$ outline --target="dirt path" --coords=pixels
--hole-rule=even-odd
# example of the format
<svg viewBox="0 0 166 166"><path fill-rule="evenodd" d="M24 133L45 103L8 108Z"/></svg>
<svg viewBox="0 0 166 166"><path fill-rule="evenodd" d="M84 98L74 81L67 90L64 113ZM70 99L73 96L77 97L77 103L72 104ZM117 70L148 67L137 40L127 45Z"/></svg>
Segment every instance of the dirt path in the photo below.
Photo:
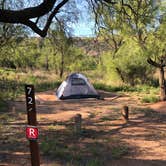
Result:
<svg viewBox="0 0 166 166"><path fill-rule="evenodd" d="M75 115L79 113L83 116L83 124L87 131L91 130L90 134L94 133L95 141L101 142L99 141L107 140L107 148L103 149L103 153L109 153L108 147L114 146L114 143L118 145L118 141L122 144L128 147L128 153L122 156L120 160L115 160L106 156L106 161L104 165L121 166L134 166L166 166L166 102L159 103L150 105L143 105L138 101L136 97L132 97L125 95L119 95L101 91L100 92L106 100L87 99L81 100L71 100L61 101L56 99L53 91L46 91L48 92L37 93L36 97L37 105L38 120L41 131L46 132L52 125L56 126L56 130L59 130L64 127L56 124L70 122ZM121 120L120 113L119 113L123 105L128 105L130 109L130 120L127 124ZM20 112L25 110L25 106L24 102L15 102L16 110ZM22 118L12 124L14 125L25 125L26 121L26 114L23 114ZM45 166L50 165L57 163L59 163L55 160L53 161L42 158L42 165ZM94 138L87 138L78 143L80 146L86 143L87 144L93 143ZM27 148L18 150L18 152L13 150L13 155L20 155L25 154L28 148L26 144ZM27 141L23 138L21 138L23 142ZM24 160L22 165L26 165ZM8 165L14 165L14 163L10 164L6 163ZM19 165L16 161L15 165ZM1 164L1 157L0 159L0 166ZM148 108L154 109L152 110L146 108ZM60 165L66 165L64 164L59 164ZM6 153L8 152L6 149Z"/></svg>

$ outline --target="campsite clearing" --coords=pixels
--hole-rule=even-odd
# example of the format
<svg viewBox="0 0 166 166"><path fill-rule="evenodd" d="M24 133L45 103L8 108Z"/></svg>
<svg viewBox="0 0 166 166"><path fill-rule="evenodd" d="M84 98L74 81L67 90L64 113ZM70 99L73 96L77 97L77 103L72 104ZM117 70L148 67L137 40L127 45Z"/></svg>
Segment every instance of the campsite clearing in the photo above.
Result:
<svg viewBox="0 0 166 166"><path fill-rule="evenodd" d="M39 126L39 140L41 156L41 166L51 166L55 165L60 166L75 166L80 165L93 166L134 166L132 165L139 166L162 166L166 165L166 103L164 102L153 104L144 104L140 103L136 96L132 96L125 94L116 94L103 91L99 92L106 100L89 99L75 100L68 100L62 101L55 98L55 91L36 93L37 115ZM29 144L25 137L26 115L24 98L20 98L19 101L10 104L15 105L15 109L10 109L6 116L11 118L1 117L2 136L0 143L1 148L0 153L0 165L21 166L30 166ZM82 132L79 136L73 135L73 117L79 113L83 116L83 128ZM123 105L128 105L130 114L129 117L129 121L127 124L121 120L120 111Z"/></svg>

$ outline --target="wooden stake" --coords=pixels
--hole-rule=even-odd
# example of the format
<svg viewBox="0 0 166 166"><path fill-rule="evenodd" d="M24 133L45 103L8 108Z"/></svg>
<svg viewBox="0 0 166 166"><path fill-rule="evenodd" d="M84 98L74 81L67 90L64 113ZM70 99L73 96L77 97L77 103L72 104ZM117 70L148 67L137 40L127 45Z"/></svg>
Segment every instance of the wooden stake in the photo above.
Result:
<svg viewBox="0 0 166 166"><path fill-rule="evenodd" d="M75 118L74 116L75 124L75 132L76 134L80 134L81 133L82 123L82 119L81 114L76 114Z"/></svg>
<svg viewBox="0 0 166 166"><path fill-rule="evenodd" d="M123 120L125 120L127 122L129 119L129 110L128 106L123 106L123 110L122 108L121 112Z"/></svg>

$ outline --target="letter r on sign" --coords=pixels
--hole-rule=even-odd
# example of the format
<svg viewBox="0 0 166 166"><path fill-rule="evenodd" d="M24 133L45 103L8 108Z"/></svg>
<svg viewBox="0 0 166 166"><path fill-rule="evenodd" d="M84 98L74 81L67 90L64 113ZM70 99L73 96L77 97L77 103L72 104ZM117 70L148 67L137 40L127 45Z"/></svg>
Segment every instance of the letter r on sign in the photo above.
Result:
<svg viewBox="0 0 166 166"><path fill-rule="evenodd" d="M30 131L29 135L33 137L35 137L35 130L32 128L30 128L29 133Z"/></svg>
<svg viewBox="0 0 166 166"><path fill-rule="evenodd" d="M34 126L29 126L31 127L27 127L26 130L26 135L27 139L32 140L36 140L38 137L38 128Z"/></svg>

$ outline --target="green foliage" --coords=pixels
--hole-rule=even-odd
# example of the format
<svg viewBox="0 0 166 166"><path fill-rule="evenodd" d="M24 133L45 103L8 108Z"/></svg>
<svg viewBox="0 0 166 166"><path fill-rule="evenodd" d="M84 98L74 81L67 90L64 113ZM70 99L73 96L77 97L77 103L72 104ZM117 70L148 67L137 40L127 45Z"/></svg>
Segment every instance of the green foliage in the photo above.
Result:
<svg viewBox="0 0 166 166"><path fill-rule="evenodd" d="M7 107L7 103L2 100L1 99L0 97L0 109L1 107L0 112L2 111L2 112L6 110L8 106Z"/></svg>
<svg viewBox="0 0 166 166"><path fill-rule="evenodd" d="M96 63L94 58L86 55L81 53L83 52L82 51L75 48L75 50L72 55L70 59L70 62L74 62L72 63L67 67L68 71L73 72L81 72L85 71L92 70L96 69ZM79 53L80 51L80 55Z"/></svg>
<svg viewBox="0 0 166 166"><path fill-rule="evenodd" d="M94 83L94 87L97 89L104 90L110 92L139 92L146 93L157 94L159 89L152 86L144 85L138 85L134 87L124 85L120 86L107 85L102 83Z"/></svg>
<svg viewBox="0 0 166 166"><path fill-rule="evenodd" d="M98 70L99 71L103 78L101 79L106 80L107 80L107 84L121 84L121 82L131 85L143 84L148 83L146 84L151 84L153 81L153 74L155 70L154 68L147 63L147 59L145 51L140 46L133 38L125 38L127 39L123 40L123 45L119 48L118 49L116 53L112 52L106 52L101 56L102 63L98 65L97 71Z"/></svg>
<svg viewBox="0 0 166 166"><path fill-rule="evenodd" d="M156 111L155 111L151 108L137 108L131 111L133 112L131 113L135 114L139 113L143 113L145 117L148 117L152 119L161 120L161 119L163 115L164 114L161 114Z"/></svg>
<svg viewBox="0 0 166 166"><path fill-rule="evenodd" d="M112 77L114 81L115 80L114 76L116 75L115 72L118 74L120 79L125 83L132 85L139 84L150 83L149 80L152 80L154 69L147 64L147 58L150 57L157 62L157 61L161 62L161 57L165 61L165 25L166 21L165 16L165 3L160 2L144 1L125 1L126 4L124 6L119 1L114 5L107 6L99 5L97 9L96 18L101 26L102 27L99 34L109 45L111 51L109 52L110 56L106 55L102 55L103 65L104 67L101 68L101 71L106 74L110 78L103 78L109 81Z"/></svg>
<svg viewBox="0 0 166 166"><path fill-rule="evenodd" d="M7 100L12 100L19 96L19 95L24 93L24 85L27 84L34 84L36 91L43 91L53 89L59 86L61 82L54 73L49 73L42 71L34 71L26 73L20 72L13 70L5 69L5 70L0 68L0 99Z"/></svg>
<svg viewBox="0 0 166 166"><path fill-rule="evenodd" d="M101 64L98 65L97 69L101 76L103 80L107 80L107 84L113 84L111 83L115 82L117 83L119 79L119 77L116 71L116 66L114 62L113 56L111 52L106 52L108 53L104 53L101 57Z"/></svg>
<svg viewBox="0 0 166 166"><path fill-rule="evenodd" d="M129 150L127 146L119 146L112 148L111 155L113 159L118 159L122 156L128 153L128 149Z"/></svg>
<svg viewBox="0 0 166 166"><path fill-rule="evenodd" d="M144 103L155 103L159 101L159 97L150 95L147 96L147 95L141 99L141 102Z"/></svg>
<svg viewBox="0 0 166 166"><path fill-rule="evenodd" d="M96 158L87 162L86 166L102 166L103 165L102 161Z"/></svg>
<svg viewBox="0 0 166 166"><path fill-rule="evenodd" d="M114 57L113 56L111 53L104 54L102 57L102 63L103 67L102 68L103 73L107 74L107 80L111 79L112 78L114 80L118 78L118 77L125 83L132 85L148 83L148 81L152 76L154 71L152 67L149 65L147 63L146 57L144 56L144 52L141 48L136 42L131 39L127 38L129 39L126 39L124 44L119 49Z"/></svg>
<svg viewBox="0 0 166 166"><path fill-rule="evenodd" d="M57 88L57 86L58 88L61 83L61 81L48 81L46 82L39 82L35 84L36 88L36 91L40 92L43 91Z"/></svg>
<svg viewBox="0 0 166 166"><path fill-rule="evenodd" d="M100 118L102 121L109 121L114 119L116 117L102 116L104 117Z"/></svg>
<svg viewBox="0 0 166 166"><path fill-rule="evenodd" d="M66 146L62 143L60 143L54 139L55 140L51 140L42 142L41 147L41 151L42 149L43 154L47 155L51 158L59 158L64 160L68 160L67 161L72 159L72 156L70 155L68 147Z"/></svg>
<svg viewBox="0 0 166 166"><path fill-rule="evenodd" d="M121 87L115 87L110 85L106 85L102 83L95 83L93 84L96 90L97 89L104 90L110 92L120 91L121 89Z"/></svg>
<svg viewBox="0 0 166 166"><path fill-rule="evenodd" d="M72 140L65 140L68 142L63 142L62 139L56 139L55 137L49 136L51 137L47 137L42 141L41 146L41 148L42 154L50 158L51 159L57 159L62 162L65 162L65 164L70 166L74 165L85 166L101 166L107 164L105 163L107 160L107 156L110 160L110 156L113 159L118 159L129 152L127 151L129 150L127 146L119 145L119 142L116 138L114 146L107 145L110 143L110 140L96 141L94 139L92 143L80 142L76 142ZM80 148L80 143L84 147ZM71 138L74 139L74 138L75 137ZM117 144L118 141L118 146Z"/></svg>
<svg viewBox="0 0 166 166"><path fill-rule="evenodd" d="M160 20L160 24L158 25L157 26L155 30L154 31L150 31L148 37L146 45L146 56L149 58L153 59L155 62L160 64L161 62L161 60L163 60L163 64L165 64L166 66L166 50L165 48L166 44L166 40L165 35L166 37L166 30L165 32L166 26L166 12L164 14L163 12ZM166 8L165 9L164 11L166 11Z"/></svg>

